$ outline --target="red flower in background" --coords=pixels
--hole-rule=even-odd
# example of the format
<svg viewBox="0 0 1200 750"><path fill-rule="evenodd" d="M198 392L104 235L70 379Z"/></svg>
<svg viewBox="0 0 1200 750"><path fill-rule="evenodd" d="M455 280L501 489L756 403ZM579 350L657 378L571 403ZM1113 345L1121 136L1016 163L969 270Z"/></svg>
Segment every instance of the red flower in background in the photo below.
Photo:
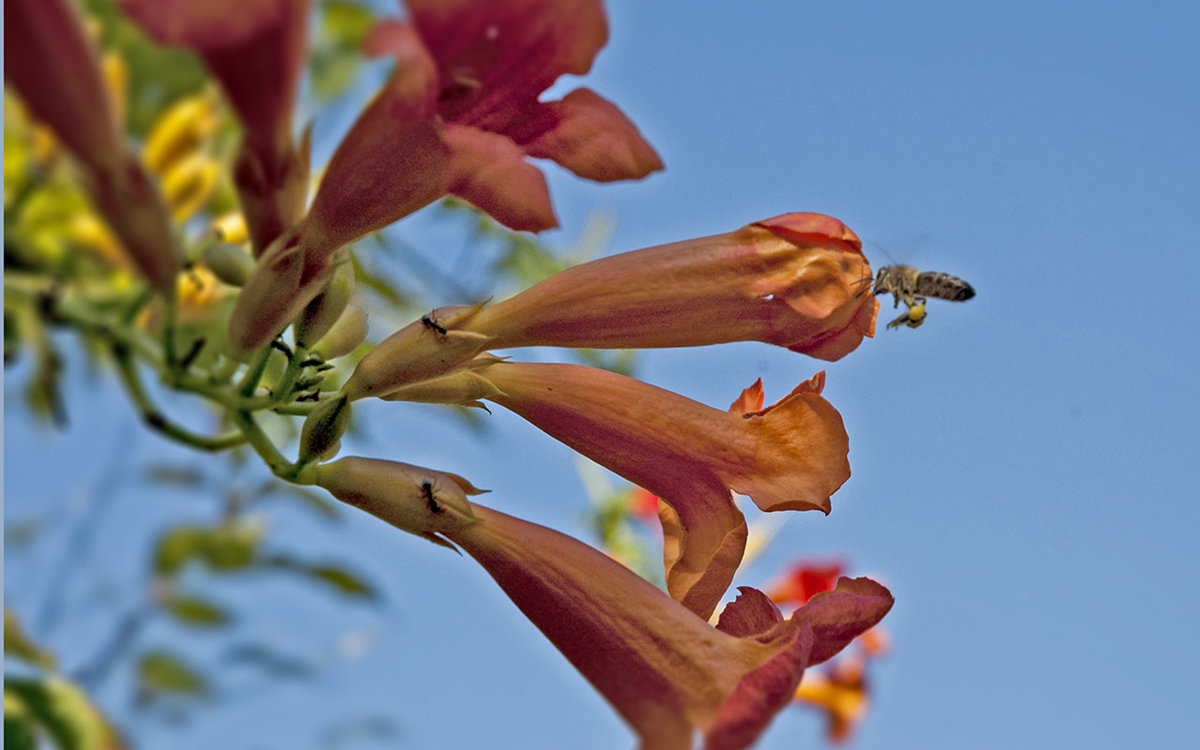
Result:
<svg viewBox="0 0 1200 750"><path fill-rule="evenodd" d="M775 604L798 606L807 602L815 594L832 589L837 579L844 574L844 565L837 560L825 562L804 562L793 565L781 580L767 589L769 596Z"/></svg>

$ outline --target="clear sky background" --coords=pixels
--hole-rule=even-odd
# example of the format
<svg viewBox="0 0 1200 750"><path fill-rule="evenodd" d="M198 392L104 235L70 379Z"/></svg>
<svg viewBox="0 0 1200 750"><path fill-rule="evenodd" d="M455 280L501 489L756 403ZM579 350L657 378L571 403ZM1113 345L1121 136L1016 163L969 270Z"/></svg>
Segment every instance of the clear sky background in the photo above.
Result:
<svg viewBox="0 0 1200 750"><path fill-rule="evenodd" d="M1200 671L1197 489L1200 404L1194 319L1200 226L1200 97L1195 96L1200 12L1193 3L711 2L610 0L611 42L584 83L618 103L662 154L668 169L641 183L596 186L546 165L562 226L547 239L570 247L597 207L615 219L612 252L722 232L791 210L835 215L862 236L874 266L900 262L963 276L979 293L965 305L932 301L924 328L880 331L843 361L825 364L761 344L653 352L642 360L642 378L722 409L759 375L772 401L820 368L828 371L827 397L842 413L850 435L853 478L834 496L832 515L792 514L776 542L740 583L760 585L795 558L837 556L891 586L898 602L885 622L895 638L893 654L872 672L874 703L854 742L856 748L1180 747L1194 736L1195 674ZM302 551L354 561L385 588L385 606L332 609L300 586L245 587L246 602L270 598L271 613L238 626L296 649L327 643L330 667L315 681L273 688L251 679L186 732L146 726L138 735L146 747L623 748L634 744L622 722L522 616L475 563L355 513L333 531L301 515L283 517L276 537ZM49 511L62 525L32 558L6 567L6 600L34 604L77 524L101 496L111 503L80 587L119 580L142 563L136 541L183 508L211 518L211 503L122 479L122 468L180 455L126 416L115 389L74 379L68 390L74 425L67 435L31 430L11 390L19 378L10 374L5 422L6 518ZM382 404L371 410L371 436L343 452L390 457L458 472L493 490L486 503L575 534L587 504L569 451L507 413L490 416L491 439L480 440L430 406ZM793 707L779 716L761 748L822 747L823 727L815 712ZM321 745L339 717L390 716L397 735Z"/></svg>

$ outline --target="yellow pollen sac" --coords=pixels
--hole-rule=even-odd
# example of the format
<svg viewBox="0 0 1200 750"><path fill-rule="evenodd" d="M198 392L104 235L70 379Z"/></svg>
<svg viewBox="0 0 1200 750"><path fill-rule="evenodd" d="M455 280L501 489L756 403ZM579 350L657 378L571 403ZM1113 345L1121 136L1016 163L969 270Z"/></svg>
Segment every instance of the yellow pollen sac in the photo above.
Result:
<svg viewBox="0 0 1200 750"><path fill-rule="evenodd" d="M919 327L923 322L926 316L925 303L919 303L909 308L907 325L914 328Z"/></svg>

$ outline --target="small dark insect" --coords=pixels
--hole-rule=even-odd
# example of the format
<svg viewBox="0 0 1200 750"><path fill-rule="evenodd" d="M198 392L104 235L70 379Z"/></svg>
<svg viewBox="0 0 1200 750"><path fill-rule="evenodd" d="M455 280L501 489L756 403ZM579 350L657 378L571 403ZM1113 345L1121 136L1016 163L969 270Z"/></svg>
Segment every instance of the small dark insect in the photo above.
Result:
<svg viewBox="0 0 1200 750"><path fill-rule="evenodd" d="M443 335L447 335L447 329L438 323L433 319L431 314L422 315L421 321L425 326Z"/></svg>
<svg viewBox="0 0 1200 750"><path fill-rule="evenodd" d="M422 491L432 513L440 513L444 510L437 501L434 494L432 481L426 480L422 481Z"/></svg>

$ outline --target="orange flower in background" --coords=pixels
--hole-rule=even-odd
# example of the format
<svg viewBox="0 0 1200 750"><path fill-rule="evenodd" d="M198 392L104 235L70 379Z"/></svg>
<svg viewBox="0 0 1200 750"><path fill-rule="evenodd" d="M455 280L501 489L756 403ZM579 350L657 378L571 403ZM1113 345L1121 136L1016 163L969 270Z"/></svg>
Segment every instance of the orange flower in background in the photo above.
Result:
<svg viewBox="0 0 1200 750"><path fill-rule="evenodd" d="M805 668L828 659L885 615L893 603L889 591L869 579L842 579L834 592L821 595L786 619L762 592L744 587L715 627L609 557L572 537L468 502L458 481L416 467L366 459L345 459L315 468L316 481L341 498L409 532L459 546L482 565L520 609L622 715L647 749L690 748L698 731L712 750L733 750L750 746L780 709L791 700Z"/></svg>
<svg viewBox="0 0 1200 750"><path fill-rule="evenodd" d="M246 131L235 168L235 179L256 253L261 253L269 243L298 220L303 211L308 185L307 144L297 150L292 139L292 118L297 89L307 50L307 30L312 0L206 0L197 3L178 0L121 0L123 9L162 44L185 47L197 53L224 88Z"/></svg>
<svg viewBox="0 0 1200 750"><path fill-rule="evenodd" d="M428 400L424 391L433 387L444 399L461 403L483 398L506 407L575 450L661 498L668 509L660 511L664 526L666 578L670 594L703 617L708 617L730 583L743 553L747 533L744 518L731 499L730 490L750 496L761 510L830 510L829 496L849 477L848 441L839 413L820 396L824 381L823 373L799 385L793 392L765 410L722 411L665 390L608 371L576 365L499 362L490 357L486 365L472 371L409 386L391 394L396 399ZM465 389L456 400L448 397L447 381L461 380Z"/></svg>
<svg viewBox="0 0 1200 750"><path fill-rule="evenodd" d="M625 348L699 346L736 341L762 341L828 360L840 359L873 332L878 303L870 292L872 274L856 235L837 219L813 213L792 213L748 225L734 232L668 244L607 257L565 270L498 304L443 308L391 335L364 358L345 387L352 396L382 395L403 384L437 375L487 349L538 346Z"/></svg>
<svg viewBox="0 0 1200 750"><path fill-rule="evenodd" d="M634 517L641 520L654 519L658 518L659 498L651 492L640 487L633 487L627 493L625 499L629 512Z"/></svg>
<svg viewBox="0 0 1200 750"><path fill-rule="evenodd" d="M74 10L63 0L11 0L4 5L5 76L35 116L45 122L78 159L87 191L142 274L164 293L171 294L181 261L163 199L139 162L126 145L119 130L113 104L105 87L99 57Z"/></svg>
<svg viewBox="0 0 1200 750"><path fill-rule="evenodd" d="M794 701L818 708L825 714L827 723L827 735L830 741L840 744L849 740L853 732L865 717L869 707L869 689L865 674L865 659L860 656L839 658L821 671L814 670L806 672L794 695Z"/></svg>

